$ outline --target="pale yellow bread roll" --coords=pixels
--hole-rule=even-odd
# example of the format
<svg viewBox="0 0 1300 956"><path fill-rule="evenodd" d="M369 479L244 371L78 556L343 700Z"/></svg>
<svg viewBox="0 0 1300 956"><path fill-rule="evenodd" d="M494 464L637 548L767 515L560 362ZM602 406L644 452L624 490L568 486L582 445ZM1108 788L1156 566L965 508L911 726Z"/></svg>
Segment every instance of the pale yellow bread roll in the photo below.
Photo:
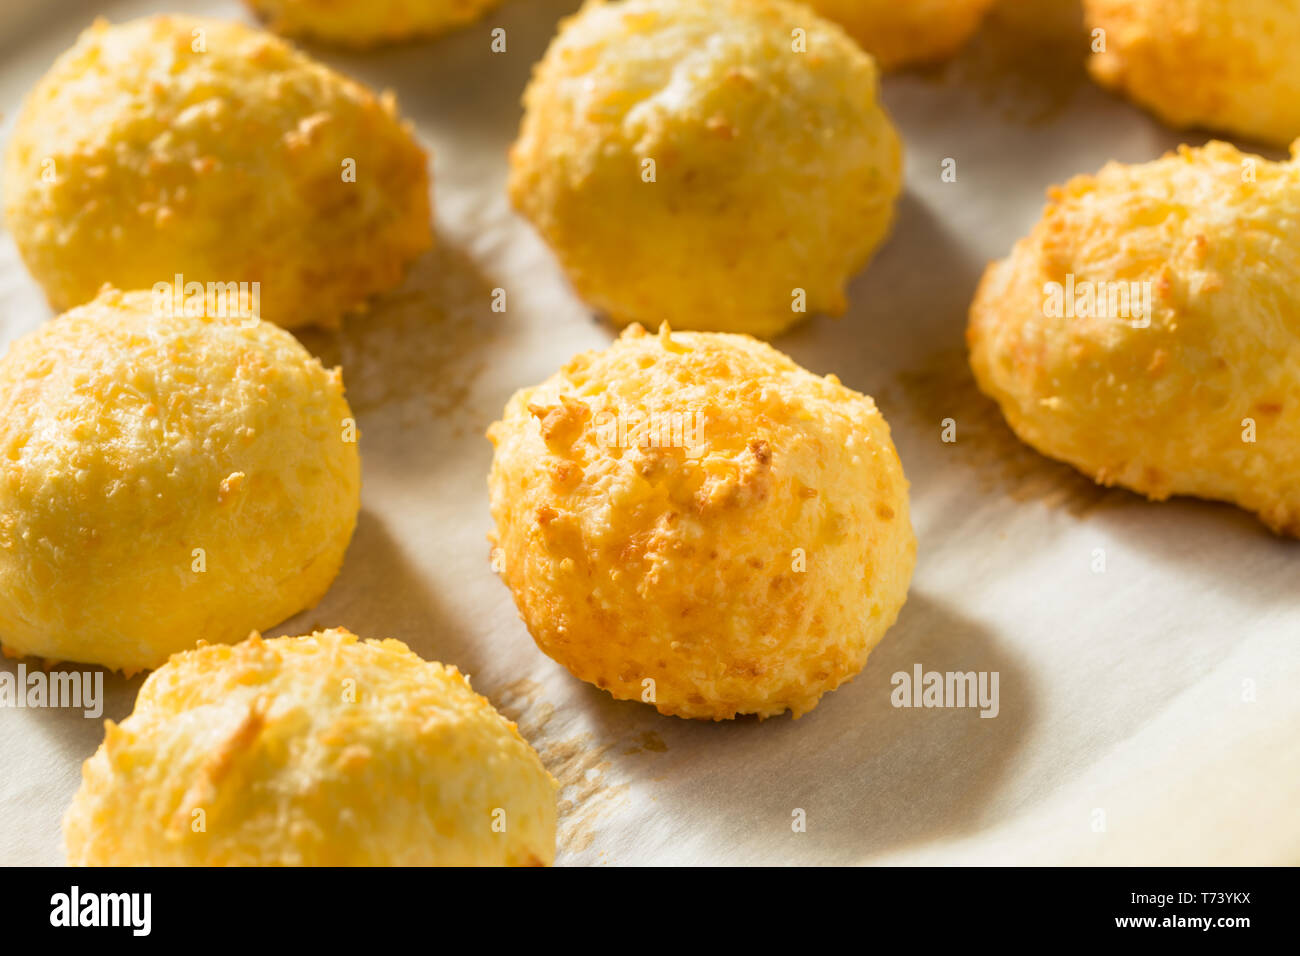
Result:
<svg viewBox="0 0 1300 956"><path fill-rule="evenodd" d="M262 314L283 327L332 323L399 282L407 264L432 243L427 157L397 113L391 95L379 96L309 58L273 35L235 23L180 16L155 16L112 26L99 20L60 58L27 97L5 155L5 219L26 264L57 311L88 301L105 281L125 289L149 289L180 274L184 281L258 283Z"/></svg>
<svg viewBox="0 0 1300 956"><path fill-rule="evenodd" d="M525 117L511 153L509 196L551 246L579 296L619 324L672 322L675 327L772 335L815 312L840 313L846 308L845 284L887 236L901 182L901 148L894 127L877 100L877 68L840 28L785 0L627 0L617 3L590 3L564 22L525 92Z"/></svg>
<svg viewBox="0 0 1300 956"><path fill-rule="evenodd" d="M1300 5L1296 0L1085 0L1084 7L1093 49L1088 70L1100 84L1129 97L1175 127L1205 127L1280 146L1288 145L1300 132Z"/></svg>
<svg viewBox="0 0 1300 956"><path fill-rule="evenodd" d="M909 520L908 486L884 420L870 398L802 369L779 352L745 335L660 332L656 337L633 325L607 351L582 353L542 385L517 391L488 434L496 449L489 481L496 562L538 647L576 674L621 699L644 700L665 714L718 720L747 715L806 714L824 694L855 676L896 618L907 594L917 547Z"/></svg>
<svg viewBox="0 0 1300 956"><path fill-rule="evenodd" d="M176 655L144 682L132 713L119 725L107 720L105 741L84 765L82 784L63 820L67 861L74 865L319 865L546 865L555 854L556 786L530 745L455 668L422 660L398 640L360 642L347 630L333 629L306 636L264 640L256 635L237 645L205 646Z"/></svg>
<svg viewBox="0 0 1300 956"><path fill-rule="evenodd" d="M288 332L245 313L221 320L166 313L150 293L108 291L13 343L0 363L0 642L9 654L92 663L129 671L152 668L198 640L235 642L315 604L335 578L356 522L360 495L360 464L355 428L338 369L326 370Z"/></svg>
<svg viewBox="0 0 1300 956"><path fill-rule="evenodd" d="M288 36L305 37L339 46L365 48L417 38L432 36L472 23L500 4L501 0L245 0L246 4L277 32Z"/></svg>
<svg viewBox="0 0 1300 956"><path fill-rule="evenodd" d="M968 333L973 371L983 391L997 400L1015 433L1039 451L1075 466L1104 485L1121 485L1158 500L1181 494L1228 501L1256 513L1272 530L1300 535L1300 475L1295 462L1300 443L1300 167L1295 158L1277 164L1216 141L1141 165L1108 164L1094 176L1079 176L1054 191L1042 219L1005 259L989 266L972 305Z"/></svg>

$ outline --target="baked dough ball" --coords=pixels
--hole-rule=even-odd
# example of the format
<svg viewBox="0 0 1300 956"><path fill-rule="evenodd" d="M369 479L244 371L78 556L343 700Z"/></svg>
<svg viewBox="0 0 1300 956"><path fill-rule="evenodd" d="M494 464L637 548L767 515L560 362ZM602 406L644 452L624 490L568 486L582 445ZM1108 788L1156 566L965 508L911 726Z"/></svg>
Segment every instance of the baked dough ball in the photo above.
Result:
<svg viewBox="0 0 1300 956"><path fill-rule="evenodd" d="M936 62L954 55L976 31L994 0L805 0L817 13L842 25L878 62L885 71L910 65Z"/></svg>
<svg viewBox="0 0 1300 956"><path fill-rule="evenodd" d="M1041 452L1072 464L1104 485L1121 485L1159 500L1178 493L1228 501L1254 512L1277 532L1300 533L1300 165L1245 155L1223 142L1135 166L1109 163L1095 176L1080 176L1053 192L1043 218L1006 259L988 268L973 303L968 333L972 365L981 389L997 400L1016 434Z"/></svg>
<svg viewBox="0 0 1300 956"><path fill-rule="evenodd" d="M1084 0L1088 28L1105 30L1105 51L1091 54L1089 70L1099 84L1123 93L1174 127L1197 126L1223 130L1284 147L1300 133L1300 14L1296 0Z"/></svg>
<svg viewBox="0 0 1300 956"><path fill-rule="evenodd" d="M583 353L540 386L518 391L488 434L496 449L489 481L496 561L539 648L577 675L620 698L650 701L663 714L719 720L743 714L799 716L815 707L821 696L857 674L904 604L916 556L906 482L887 425L871 399L804 370L778 351L745 335L659 332L655 337L634 324L607 351Z"/></svg>
<svg viewBox="0 0 1300 956"><path fill-rule="evenodd" d="M628 0L618 3L590 3L564 23L527 88L522 130L511 152L510 196L551 245L580 295L621 325L635 321L656 326L664 317L683 327L773 335L810 312L843 312L845 281L866 262L888 231L901 181L900 141L877 99L877 72L871 60L837 27L798 5L774 0ZM795 30L806 30L806 52L793 52Z"/></svg>
<svg viewBox="0 0 1300 956"><path fill-rule="evenodd" d="M14 343L0 362L0 639L6 652L134 670L159 666L172 653L204 641L237 641L317 603L341 565L359 510L359 456L339 370L325 370L288 332L243 313L225 320L155 312L152 293L109 290Z"/></svg>
<svg viewBox="0 0 1300 956"><path fill-rule="evenodd" d="M556 786L528 743L456 669L423 660L397 640L360 642L347 630L333 629L306 636L263 640L256 634L238 645L204 646L178 654L144 682L131 715L119 725L107 720L105 741L83 767L83 782L63 820L67 859L72 865L463 865L550 864L555 851Z"/></svg>
<svg viewBox="0 0 1300 956"><path fill-rule="evenodd" d="M499 4L502 0L244 0L251 9L268 21L272 29L285 35L310 37L335 45L354 47L368 47L442 33L471 23Z"/></svg>
<svg viewBox="0 0 1300 956"><path fill-rule="evenodd" d="M328 324L400 280L406 264L432 243L426 157L387 95L380 98L266 33L233 23L177 16L156 16L113 26L100 21L83 33L31 92L17 121L6 157L5 208L7 223L28 266L58 311L90 300L105 281L122 288L148 289L179 274L188 282L259 282L261 314L280 325Z"/></svg>

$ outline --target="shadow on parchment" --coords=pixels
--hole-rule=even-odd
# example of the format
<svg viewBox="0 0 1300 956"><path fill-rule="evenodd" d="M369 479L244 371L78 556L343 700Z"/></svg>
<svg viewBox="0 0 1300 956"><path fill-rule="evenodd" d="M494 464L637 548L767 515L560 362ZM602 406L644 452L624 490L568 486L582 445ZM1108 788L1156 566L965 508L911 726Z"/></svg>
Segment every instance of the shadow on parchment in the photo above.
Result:
<svg viewBox="0 0 1300 956"><path fill-rule="evenodd" d="M866 268L851 279L848 288L851 306L843 317L814 316L781 335L773 344L801 365L818 375L833 373L847 386L874 397L892 425L891 408L886 406L888 384L899 366L911 364L939 344L964 349L966 315L972 295L986 264L959 236L954 235L924 198L909 189L899 198L894 231ZM916 261L926 262L926 268L917 269ZM898 449L906 462L905 448Z"/></svg>
<svg viewBox="0 0 1300 956"><path fill-rule="evenodd" d="M320 604L267 631L268 636L298 635L333 627L345 627L364 639L398 639L423 658L457 665L465 673L479 672L481 645L460 627L426 585L425 576L411 558L406 555L381 518L363 508L340 573Z"/></svg>
<svg viewBox="0 0 1300 956"><path fill-rule="evenodd" d="M648 759L623 757L619 765L629 782L651 796L666 816L700 820L700 830L730 840L728 863L775 864L813 858L830 865L864 861L876 854L973 832L990 822L985 811L1034 723L1038 708L1026 669L983 628L925 594L913 592L898 621L855 680L824 697L816 709L797 721L788 717L711 723L664 717L641 703L616 701L598 689L575 680L570 704L586 709L603 740L659 739ZM891 703L891 675L900 671L911 674L916 663L926 671L999 672L999 712L995 718L981 718L978 709L895 708ZM791 830L796 807L807 813L807 832Z"/></svg>
<svg viewBox="0 0 1300 956"><path fill-rule="evenodd" d="M481 433L500 414L500 406L474 394L494 351L506 347L514 319L509 311L493 311L495 284L463 250L439 236L438 246L416 261L400 288L375 300L367 312L346 318L339 329L301 329L299 339L327 366L342 366L346 397L358 421L363 469L378 467L387 472L423 475L435 471L447 441L470 432Z"/></svg>
<svg viewBox="0 0 1300 956"><path fill-rule="evenodd" d="M955 57L944 63L908 71L946 87L956 87L974 94L981 103L1011 120L1032 126L1045 124L1063 115L1079 91L1091 88L1085 66L1091 39L1086 29L1081 0L998 0L973 38Z"/></svg>
<svg viewBox="0 0 1300 956"><path fill-rule="evenodd" d="M473 23L437 37L382 46L376 50L349 51L305 40L299 45L332 67L376 89L391 89L397 92L399 111L419 127L455 131L443 148L477 157L477 165L504 172L507 147L516 135L522 114L522 94L534 68L554 36L560 20L578 10L582 0L509 0Z"/></svg>

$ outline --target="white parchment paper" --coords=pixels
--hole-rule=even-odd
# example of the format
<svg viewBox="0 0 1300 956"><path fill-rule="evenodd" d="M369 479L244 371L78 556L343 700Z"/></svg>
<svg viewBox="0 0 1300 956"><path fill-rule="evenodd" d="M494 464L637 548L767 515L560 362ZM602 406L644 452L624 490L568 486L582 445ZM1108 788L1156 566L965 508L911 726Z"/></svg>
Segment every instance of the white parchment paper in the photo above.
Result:
<svg viewBox="0 0 1300 956"><path fill-rule="evenodd" d="M561 783L561 864L1114 862L1119 863L1300 863L1300 545L1272 537L1252 518L1229 507L1185 500L1155 506L1121 491L1106 491L1021 446L972 384L963 356L965 310L986 261L1004 255L1041 213L1044 188L1113 158L1137 163L1202 134L1175 134L1085 80L1077 0L1006 0L962 57L935 71L887 76L884 97L906 142L907 185L892 238L851 288L852 311L841 319L816 318L775 343L803 365L875 396L891 425L910 482L920 558L907 607L863 673L804 718L705 724L667 718L581 683L537 651L488 562L486 476L492 452L482 433L515 388L542 380L576 352L613 340L574 297L544 245L510 209L504 195L505 163L529 69L576 0L511 0L483 22L443 39L353 55L308 46L326 62L376 87L391 87L433 154L439 249L419 262L404 287L340 330L300 336L325 361L339 363L363 432L364 497L360 522L341 574L321 604L271 632L287 635L332 625L405 641L423 656L456 664L521 727ZM102 739L102 723L76 711L0 709L0 864L61 864L60 817L79 782L80 766ZM0 9L0 135L6 139L22 96L96 14L115 21L167 9L251 19L238 3L9 0ZM925 670L998 672L1001 709L991 720L973 710L893 708L890 676L920 664ZM6 235L0 234L0 337L7 342L51 315ZM108 675L104 717L125 718L141 681ZM507 53L489 52L491 28L507 29ZM508 312L490 311L491 289L508 290ZM940 441L942 419L955 419L958 441ZM941 181L942 160L956 160L957 181ZM791 828L797 809L806 813L806 833Z"/></svg>

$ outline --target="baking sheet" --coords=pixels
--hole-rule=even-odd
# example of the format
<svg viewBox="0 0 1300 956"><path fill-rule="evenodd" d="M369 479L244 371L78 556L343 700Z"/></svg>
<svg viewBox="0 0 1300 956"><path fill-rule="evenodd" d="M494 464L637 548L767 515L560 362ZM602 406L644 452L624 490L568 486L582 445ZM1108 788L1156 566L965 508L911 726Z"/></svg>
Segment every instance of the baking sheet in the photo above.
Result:
<svg viewBox="0 0 1300 956"><path fill-rule="evenodd" d="M615 336L575 299L543 244L507 207L505 152L518 126L520 91L560 19L578 0L512 0L479 24L439 40L355 55L307 45L322 60L376 87L391 87L433 154L439 249L420 261L403 287L336 332L303 332L302 341L328 363L339 362L362 430L363 506L342 574L320 605L270 632L287 635L340 624L368 637L398 637L423 656L459 665L519 725L562 785L559 864L1015 863L1300 863L1300 602L1295 589L1300 551L1234 508L1186 500L1153 506L1123 491L1106 491L1020 445L972 383L963 355L964 313L985 262L1005 254L1041 213L1044 188L1113 158L1137 163L1204 136L1175 134L1085 80L1077 0L1005 0L969 49L946 67L886 77L883 96L905 140L907 186L893 236L851 288L852 310L842 319L817 318L775 342L801 364L875 396L890 423L909 480L920 555L908 605L861 675L803 718L702 724L665 717L581 683L536 650L488 560L486 475L492 452L482 433L515 388L540 381L580 349L604 347ZM60 820L103 727L78 711L0 709L0 864L61 864ZM23 94L97 13L115 21L167 9L251 19L239 3L9 1L0 12L0 138L6 139ZM971 709L893 708L891 674L924 670L998 672L999 715L987 720ZM51 315L6 235L0 233L0 337L7 342ZM108 675L104 717L125 718L141 681ZM507 29L507 53L489 52L489 29ZM492 289L507 289L509 311L491 312ZM940 441L943 419L956 420L957 442ZM957 160L956 182L940 180L943 159Z"/></svg>

